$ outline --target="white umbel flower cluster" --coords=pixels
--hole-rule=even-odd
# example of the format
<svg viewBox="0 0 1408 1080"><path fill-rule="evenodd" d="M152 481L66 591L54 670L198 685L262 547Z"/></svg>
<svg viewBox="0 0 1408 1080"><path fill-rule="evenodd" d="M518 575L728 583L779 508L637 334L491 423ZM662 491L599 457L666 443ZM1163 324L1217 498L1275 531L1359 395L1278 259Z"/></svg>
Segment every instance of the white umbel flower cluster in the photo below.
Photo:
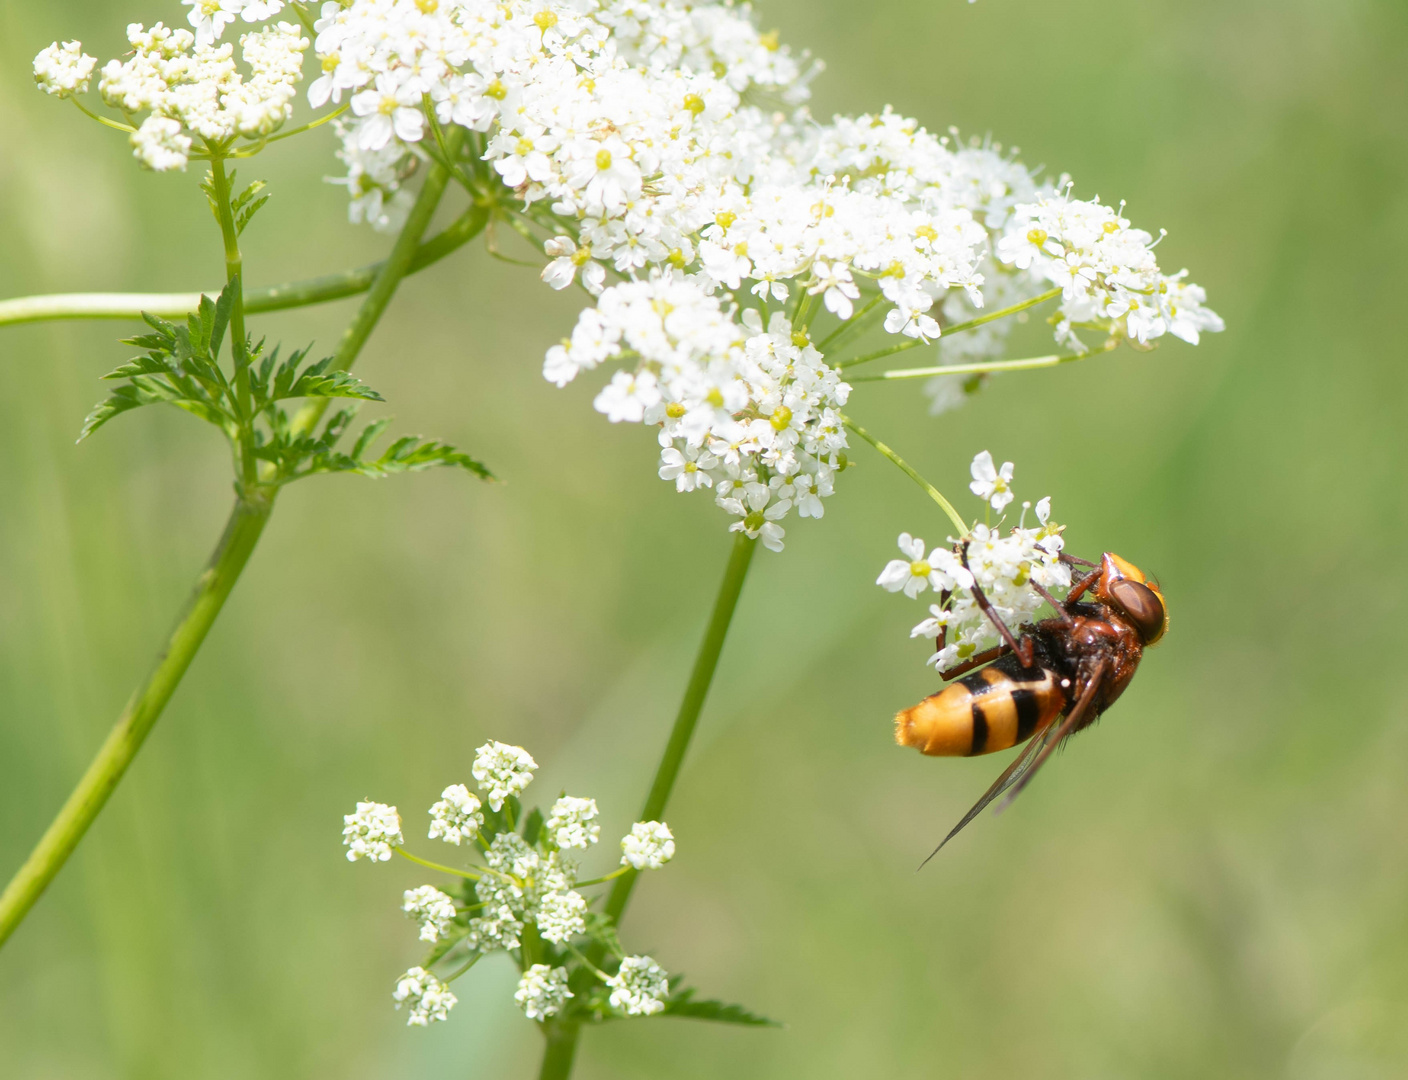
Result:
<svg viewBox="0 0 1408 1080"><path fill-rule="evenodd" d="M284 22L241 36L241 56L250 70L248 79L237 68L232 44L217 45L182 28L169 28L158 22L149 29L135 22L126 28L133 53L127 60L112 59L102 70L98 88L105 104L130 116L149 113L132 136L134 155L146 166L160 172L185 168L194 140L225 146L240 137L257 140L273 134L290 116L305 50L310 43L297 26Z"/></svg>
<svg viewBox="0 0 1408 1080"><path fill-rule="evenodd" d="M531 783L537 764L524 748L495 741L485 744L477 750L472 773L492 810L499 811L506 799L521 792Z"/></svg>
<svg viewBox="0 0 1408 1080"><path fill-rule="evenodd" d="M484 824L481 801L462 784L454 784L443 789L441 799L430 808L431 822L428 839L441 839L456 846L473 840Z"/></svg>
<svg viewBox="0 0 1408 1080"><path fill-rule="evenodd" d="M420 923L420 940L433 943L446 936L457 915L457 909L452 898L433 886L427 885L404 892L403 910L414 920Z"/></svg>
<svg viewBox="0 0 1408 1080"><path fill-rule="evenodd" d="M941 671L1001 641L1000 635L974 599L974 583L1007 626L1013 630L1031 619L1045 601L1033 584L1052 590L1069 588L1072 581L1070 567L1060 558L1063 548L1062 527L1051 521L1049 496L1035 504L1036 528L1024 525L1032 504L1023 502L1021 520L1003 536L1001 527L977 522L961 540L926 552L924 540L901 533L899 545L903 558L890 561L876 580L884 589L914 598L930 589L941 595L939 603L930 605L930 616L911 629L911 637L937 638L946 629L945 644L927 660ZM1008 461L999 470L986 450L973 459L971 491L999 512L1013 500L1011 484L1014 468ZM966 557L966 568L959 554L960 548Z"/></svg>
<svg viewBox="0 0 1408 1080"><path fill-rule="evenodd" d="M1156 241L1147 231L1133 228L1120 210L1098 202L1070 199L1068 189L1017 206L1010 225L996 247L1001 261L1034 273L1064 291L1057 337L1082 352L1085 348L1071 324L1097 324L1104 329L1117 329L1143 345L1168 332L1196 345L1202 331L1222 331L1223 321L1205 306L1206 295L1201 288L1185 281L1187 271L1167 276L1160 271L1153 250Z"/></svg>
<svg viewBox="0 0 1408 1080"><path fill-rule="evenodd" d="M672 833L664 822L635 822L630 833L621 840L622 857L621 864L636 869L659 869L675 855L675 845Z"/></svg>
<svg viewBox="0 0 1408 1080"><path fill-rule="evenodd" d="M802 62L752 24L748 6L675 0L355 0L325 5L315 44L324 73L308 90L314 106L349 95L353 116L341 129L353 218L393 227L406 201L400 184L433 149L435 125L468 128L474 150L521 202L525 222L544 230L545 281L558 290L578 282L598 300L545 359L545 376L560 386L605 363L623 362L594 402L612 422L640 422L660 428L659 475L682 491L709 489L740 530L779 551L787 516L819 517L845 462L846 437L837 413L849 393L809 328L821 309L844 323L863 309L901 339L939 340L943 326L1038 296L1054 281L1065 287L1057 334L1080 348L1073 326L1093 326L1146 344L1167 331L1189 338L1219 325L1196 286L1158 272L1149 235L1070 198L1068 184L1040 184L1018 161L991 145L956 146L890 110L816 124L801 106L816 65ZM1005 340L1005 327L974 335L968 354L990 358ZM948 382L933 389L937 409L959 401L972 387Z"/></svg>
<svg viewBox="0 0 1408 1080"><path fill-rule="evenodd" d="M532 1020L545 1020L557 1014L568 999L574 996L568 988L568 969L544 964L534 964L523 973L514 996L515 1000L528 1018Z"/></svg>
<svg viewBox="0 0 1408 1080"><path fill-rule="evenodd" d="M457 1004L457 999L448 986L422 967L414 967L399 978L392 996L397 1008L406 1005L409 1011L407 1025L425 1027L431 1023L447 1019L449 1011Z"/></svg>
<svg viewBox="0 0 1408 1080"><path fill-rule="evenodd" d="M420 940L437 946L436 961L466 971L466 962L492 952L510 952L524 973L514 997L527 1016L538 1021L558 1014L573 996L568 990L569 976L588 945L621 955L613 920L591 910L591 902L579 891L577 862L600 838L599 809L595 799L564 795L556 800L546 818L507 803L529 786L538 765L524 748L492 740L477 749L473 771L490 811L462 783L448 786L431 809L430 839L442 839L483 853L483 863L458 871L464 878L446 891L429 884L403 891L401 909L418 924ZM403 842L396 808L364 801L345 820L344 839L351 859L387 860ZM628 957L609 984L612 1007L629 1015L650 1015L663 1009L668 987L664 971L648 957ZM627 868L657 869L674 857L675 841L665 822L638 822L621 842L621 867L584 884L600 886L626 873ZM409 1023L422 1026L444 1018L456 1000L446 985L425 968L412 968L398 982L394 1001L411 1006ZM536 945L525 953L525 935ZM596 978L609 978L587 963Z"/></svg>
<svg viewBox="0 0 1408 1080"><path fill-rule="evenodd" d="M35 56L33 67L33 76L38 86L47 93L54 96L63 97L87 92L97 59L82 52L81 43L76 40L62 43L55 42Z"/></svg>
<svg viewBox="0 0 1408 1080"><path fill-rule="evenodd" d="M343 843L348 847L347 860L354 861L366 858L374 862L385 862L391 858L393 850L404 843L399 816L395 807L375 802L357 802L355 813L344 816Z"/></svg>
<svg viewBox="0 0 1408 1080"><path fill-rule="evenodd" d="M564 796L557 800L544 826L551 843L560 849L587 849L599 840L601 826L596 822L599 812L595 799Z"/></svg>
<svg viewBox="0 0 1408 1080"><path fill-rule="evenodd" d="M611 990L609 1001L611 1007L631 1016L648 1016L663 1012L669 993L668 976L665 970L649 956L629 956L622 960L617 974L606 980Z"/></svg>

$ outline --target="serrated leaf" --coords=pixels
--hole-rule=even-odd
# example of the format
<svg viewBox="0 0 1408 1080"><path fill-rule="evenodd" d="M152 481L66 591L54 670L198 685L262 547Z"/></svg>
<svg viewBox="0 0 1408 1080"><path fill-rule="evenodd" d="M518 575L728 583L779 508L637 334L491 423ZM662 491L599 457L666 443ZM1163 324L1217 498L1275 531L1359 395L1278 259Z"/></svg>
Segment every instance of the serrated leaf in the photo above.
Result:
<svg viewBox="0 0 1408 1080"><path fill-rule="evenodd" d="M235 222L237 235L242 233L254 216L269 200L270 196L264 195L256 199L247 207L241 210L236 216Z"/></svg>
<svg viewBox="0 0 1408 1080"><path fill-rule="evenodd" d="M780 1022L761 1016L740 1005L728 1004L715 1000L693 1000L693 990L685 990L667 1000L663 1013L657 1015L672 1016L747 1026L766 1027L783 1027Z"/></svg>
<svg viewBox="0 0 1408 1080"><path fill-rule="evenodd" d="M164 360L161 354L155 353L133 358L112 371L102 376L104 380L127 378L140 375L161 375L170 373L172 369Z"/></svg>
<svg viewBox="0 0 1408 1080"><path fill-rule="evenodd" d="M368 447L379 438L391 422L391 418L382 418L368 424L358 437L350 453L350 457L355 460L360 460Z"/></svg>
<svg viewBox="0 0 1408 1080"><path fill-rule="evenodd" d="M209 337L209 351L212 358L218 357L225 332L232 314L235 296L234 284L242 279L238 274L235 279L228 283L219 295L214 306L214 316Z"/></svg>
<svg viewBox="0 0 1408 1080"><path fill-rule="evenodd" d="M171 390L155 380L139 378L126 385L118 388L106 399L94 407L85 419L77 442L81 442L110 420L123 413L147 405L172 401L173 397Z"/></svg>

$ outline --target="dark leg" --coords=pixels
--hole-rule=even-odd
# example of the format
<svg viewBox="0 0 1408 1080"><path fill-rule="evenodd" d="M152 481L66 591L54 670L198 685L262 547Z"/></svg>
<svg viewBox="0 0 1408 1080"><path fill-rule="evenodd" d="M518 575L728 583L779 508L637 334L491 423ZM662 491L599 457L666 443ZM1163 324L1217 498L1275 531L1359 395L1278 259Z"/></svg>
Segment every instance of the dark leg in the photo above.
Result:
<svg viewBox="0 0 1408 1080"><path fill-rule="evenodd" d="M1047 740L1040 753L1030 767L1014 785L1007 797L998 808L998 812L1007 807L1021 792L1040 768L1059 745L1076 730L1098 690L1108 662L1102 658L1095 666L1081 691L1079 698L1065 720L1057 730L1054 736Z"/></svg>
<svg viewBox="0 0 1408 1080"><path fill-rule="evenodd" d="M1032 642L1024 638L1020 643L993 608L975 579L970 589L975 601L1006 643L1018 657L1024 668L1031 668L1033 660ZM964 542L959 549L961 564L971 573L967 558L967 542Z"/></svg>
<svg viewBox="0 0 1408 1080"><path fill-rule="evenodd" d="M940 632L936 639L935 648L936 653L941 652L944 648L946 644L947 632L947 626L940 627ZM938 605L941 610L946 607L952 594L950 590L943 590L941 594L940 604Z"/></svg>
<svg viewBox="0 0 1408 1080"><path fill-rule="evenodd" d="M1075 603L1100 577L1100 570L1097 569L1076 583L1067 594L1066 604Z"/></svg>
<svg viewBox="0 0 1408 1080"><path fill-rule="evenodd" d="M1089 567L1096 567L1101 564L1063 553L1060 556L1060 560L1070 565L1079 565Z"/></svg>
<svg viewBox="0 0 1408 1080"><path fill-rule="evenodd" d="M941 673L941 678L947 682L968 672L1012 652L1011 646L1003 644L984 651L953 667Z"/></svg>
<svg viewBox="0 0 1408 1080"><path fill-rule="evenodd" d="M1074 621L1070 616L1063 605L1042 586L1034 581L1029 582L1035 591L1045 599L1055 610L1068 627L1074 625Z"/></svg>

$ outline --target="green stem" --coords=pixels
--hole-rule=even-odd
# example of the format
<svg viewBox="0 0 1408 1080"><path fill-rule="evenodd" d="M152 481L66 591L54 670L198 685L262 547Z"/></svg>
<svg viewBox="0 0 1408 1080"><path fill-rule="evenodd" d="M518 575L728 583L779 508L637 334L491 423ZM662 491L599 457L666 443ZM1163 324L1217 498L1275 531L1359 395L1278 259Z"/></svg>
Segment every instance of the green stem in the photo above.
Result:
<svg viewBox="0 0 1408 1080"><path fill-rule="evenodd" d="M272 511L276 492L256 484L242 488L220 543L197 584L186 609L150 677L133 698L85 774L32 853L0 895L0 948L6 941L68 859L108 799L181 680L249 558ZM429 200L423 193L397 240L392 256L381 265L371 290L352 326L357 329L355 356L376 322L363 316L369 305L379 317L411 263L407 253L414 254L446 184L443 175ZM427 184L436 178L433 169Z"/></svg>
<svg viewBox="0 0 1408 1080"><path fill-rule="evenodd" d="M192 593L153 671L134 695L98 753L33 852L0 895L0 946L5 942L67 860L113 792L192 661L256 545L273 508L273 493L253 494L237 500L222 537Z"/></svg>
<svg viewBox="0 0 1408 1080"><path fill-rule="evenodd" d="M1058 287L1008 307L987 313L970 320L944 328L941 335L946 336L964 332L1023 311L1061 295L1062 289ZM926 344L933 344L921 338L914 338L902 343L860 356L835 366L846 369Z"/></svg>
<svg viewBox="0 0 1408 1080"><path fill-rule="evenodd" d="M1103 345L1083 353L1059 354L1013 360L980 362L907 369L893 369L877 375L852 377L851 382L876 382L915 378L925 378L940 375L967 375L1043 369L1090 358L1112 350L1119 343L1113 339Z"/></svg>
<svg viewBox="0 0 1408 1080"><path fill-rule="evenodd" d="M740 531L736 537L733 550L717 595L711 617L697 654L688 684L648 796L637 821L661 821L713 679L718 662L757 543ZM607 916L619 924L640 872L632 869L615 882L604 909Z"/></svg>
<svg viewBox="0 0 1408 1080"><path fill-rule="evenodd" d="M576 1052L580 1027L579 1023L549 1021L540 1025L547 1040L538 1080L565 1080L570 1076Z"/></svg>
<svg viewBox="0 0 1408 1080"><path fill-rule="evenodd" d="M238 230L234 221L230 183L225 171L223 158L212 150L211 173L217 215L223 239L227 286L231 290L230 341L234 366L236 405L240 428L240 437L238 441L241 486L253 485L257 479L253 433L254 420L249 375L248 341L245 326L245 314L242 287L242 256L238 241Z"/></svg>
<svg viewBox="0 0 1408 1080"><path fill-rule="evenodd" d="M682 701L639 820L659 820L664 813L710 687L757 543L740 531L736 538ZM580 1031L580 1023L550 1021L540 1025L547 1041L538 1080L565 1080L570 1075ZM640 872L632 868L618 878L609 895L604 909L606 916L619 925ZM604 948L596 944L582 960L599 975Z"/></svg>
<svg viewBox="0 0 1408 1080"><path fill-rule="evenodd" d="M966 535L970 526L964 522L950 502L931 484L889 447L847 417L841 416L845 426L871 444L884 456L894 463L922 488L944 511L959 530L960 535Z"/></svg>
<svg viewBox="0 0 1408 1080"><path fill-rule="evenodd" d="M403 848L395 847L396 853L411 862L430 869L467 879L477 881L484 875L460 870L420 858L407 852Z"/></svg>
<svg viewBox="0 0 1408 1080"><path fill-rule="evenodd" d="M32 322L71 319L140 319L143 312L166 317L178 317L197 310L202 293L83 293L39 295L0 301L0 326ZM246 292L244 297L246 314L289 309L337 300L366 292L386 265L384 261L363 267ZM413 274L437 262L483 231L491 209L487 204L475 204L444 231L418 246L406 274Z"/></svg>
<svg viewBox="0 0 1408 1080"><path fill-rule="evenodd" d="M428 227L450 180L450 171L442 165L433 163L392 250L352 322L344 333L335 354L332 369L348 370L352 367L415 257L421 239ZM331 399L326 398L310 402L298 411L292 422L292 430L295 437L313 430L329 407ZM451 152L456 152L462 141L464 129L456 125L446 140Z"/></svg>

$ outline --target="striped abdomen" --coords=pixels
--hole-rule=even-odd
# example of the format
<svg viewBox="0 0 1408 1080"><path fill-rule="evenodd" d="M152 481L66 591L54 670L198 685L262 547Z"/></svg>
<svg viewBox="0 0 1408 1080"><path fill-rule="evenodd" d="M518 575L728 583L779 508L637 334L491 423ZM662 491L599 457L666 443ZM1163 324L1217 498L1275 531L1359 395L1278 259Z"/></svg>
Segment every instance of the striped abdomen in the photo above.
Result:
<svg viewBox="0 0 1408 1080"><path fill-rule="evenodd" d="M1004 750L1024 741L1059 716L1067 703L1057 675L1049 669L1007 671L1001 662L968 675L896 716L896 742L935 756L969 756Z"/></svg>

